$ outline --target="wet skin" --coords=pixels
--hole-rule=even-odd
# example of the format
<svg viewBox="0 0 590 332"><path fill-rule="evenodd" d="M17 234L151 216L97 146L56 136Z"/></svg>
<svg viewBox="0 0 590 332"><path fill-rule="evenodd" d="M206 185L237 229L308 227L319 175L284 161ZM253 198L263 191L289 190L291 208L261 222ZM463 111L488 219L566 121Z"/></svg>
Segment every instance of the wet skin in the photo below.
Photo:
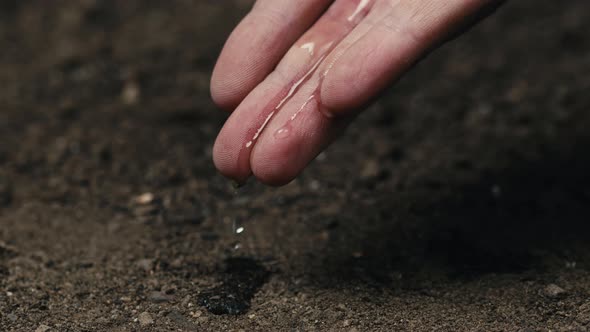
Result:
<svg viewBox="0 0 590 332"><path fill-rule="evenodd" d="M258 0L250 12L229 37L214 70L211 83L211 95L219 106L232 112L219 134L213 149L214 164L222 174L240 183L253 175L261 182L271 185L282 185L291 181L324 149L335 139L362 108L385 88L393 83L427 53L498 6L503 1L495 0Z"/></svg>

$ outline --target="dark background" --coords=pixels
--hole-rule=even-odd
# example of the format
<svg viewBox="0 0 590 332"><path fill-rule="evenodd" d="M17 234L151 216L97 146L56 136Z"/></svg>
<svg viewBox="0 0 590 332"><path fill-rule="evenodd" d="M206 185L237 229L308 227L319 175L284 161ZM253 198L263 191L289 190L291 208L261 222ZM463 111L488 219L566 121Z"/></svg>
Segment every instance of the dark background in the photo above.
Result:
<svg viewBox="0 0 590 332"><path fill-rule="evenodd" d="M236 194L228 181L216 174L211 161L211 144L226 115L212 105L207 91L210 72L225 38L250 5L250 1L125 0L117 1L2 0L0 12L0 331L45 331L45 325L57 331L212 330L235 331L390 331L394 330L583 331L590 328L590 174L590 112L590 38L590 12L587 0L553 1L522 0L509 2L499 13L427 59L367 111L341 139L290 185L274 190L251 182ZM249 312L238 316L215 316L199 305L198 295L225 279L226 258L239 256L258 261L271 274L254 297ZM246 228L240 236L231 233L234 221Z"/></svg>

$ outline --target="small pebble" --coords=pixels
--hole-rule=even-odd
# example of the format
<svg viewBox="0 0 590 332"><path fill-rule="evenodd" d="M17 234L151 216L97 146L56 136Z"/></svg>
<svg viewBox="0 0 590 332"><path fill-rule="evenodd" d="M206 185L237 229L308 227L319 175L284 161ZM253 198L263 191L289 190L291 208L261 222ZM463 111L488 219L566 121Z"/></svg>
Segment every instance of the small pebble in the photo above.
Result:
<svg viewBox="0 0 590 332"><path fill-rule="evenodd" d="M361 179L366 180L374 178L378 176L380 170L380 166L378 161L375 159L371 159L366 161L361 170L361 171L360 175Z"/></svg>
<svg viewBox="0 0 590 332"><path fill-rule="evenodd" d="M546 296L553 298L555 298L565 294L567 292L562 288L560 287L555 284L550 284L546 286L543 291Z"/></svg>
<svg viewBox="0 0 590 332"><path fill-rule="evenodd" d="M140 326L145 327L153 324L154 322L153 318L151 316L148 312L142 312L139 316L138 318Z"/></svg>
<svg viewBox="0 0 590 332"><path fill-rule="evenodd" d="M138 103L140 99L141 94L141 90L139 84L132 80L130 80L125 83L121 92L121 98L123 102L127 105L134 105Z"/></svg>
<svg viewBox="0 0 590 332"><path fill-rule="evenodd" d="M50 327L46 325L40 324L42 325L39 325L35 331L36 332L47 332L51 330L51 327Z"/></svg>
<svg viewBox="0 0 590 332"><path fill-rule="evenodd" d="M157 291L153 291L155 292L150 293L149 297L148 297L151 302L157 303L168 302L172 300L172 296L165 294L167 293Z"/></svg>
<svg viewBox="0 0 590 332"><path fill-rule="evenodd" d="M142 259L138 261L137 261L136 265L141 269L145 271L146 272L148 272L152 270L154 261L151 259Z"/></svg>
<svg viewBox="0 0 590 332"><path fill-rule="evenodd" d="M181 306L184 307L191 307L192 305L193 304L189 301L191 301L191 297L188 295L184 297L181 303Z"/></svg>
<svg viewBox="0 0 590 332"><path fill-rule="evenodd" d="M155 196L154 194L150 192L146 192L134 198L134 202L139 205L145 205L150 204L155 200Z"/></svg>

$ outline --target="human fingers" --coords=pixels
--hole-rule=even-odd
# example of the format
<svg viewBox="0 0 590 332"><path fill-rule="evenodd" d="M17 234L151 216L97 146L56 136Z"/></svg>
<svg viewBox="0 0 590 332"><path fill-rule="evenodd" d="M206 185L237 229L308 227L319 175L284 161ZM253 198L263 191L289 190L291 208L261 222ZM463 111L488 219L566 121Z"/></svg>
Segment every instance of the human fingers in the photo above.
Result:
<svg viewBox="0 0 590 332"><path fill-rule="evenodd" d="M211 94L214 101L221 107L232 111L245 97L252 90L271 72L289 48L317 19L333 0L258 0L252 9L236 28L228 39L220 55L212 75L211 84Z"/></svg>

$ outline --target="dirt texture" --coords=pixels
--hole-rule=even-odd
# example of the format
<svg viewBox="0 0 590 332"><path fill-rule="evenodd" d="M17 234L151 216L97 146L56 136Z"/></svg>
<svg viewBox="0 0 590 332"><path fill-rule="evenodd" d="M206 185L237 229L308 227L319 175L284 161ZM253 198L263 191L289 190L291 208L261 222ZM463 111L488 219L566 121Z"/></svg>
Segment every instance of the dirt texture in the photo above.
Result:
<svg viewBox="0 0 590 332"><path fill-rule="evenodd" d="M226 36L251 5L251 1L124 0L2 0L0 12L0 331L586 331L590 329L590 70L590 8L587 0L554 1L523 0L510 2L493 17L431 55L365 112L340 141L320 156L297 180L282 188L268 188L251 181L236 193L229 182L216 173L211 160L211 146L227 114L214 107L208 93L209 74Z"/></svg>

